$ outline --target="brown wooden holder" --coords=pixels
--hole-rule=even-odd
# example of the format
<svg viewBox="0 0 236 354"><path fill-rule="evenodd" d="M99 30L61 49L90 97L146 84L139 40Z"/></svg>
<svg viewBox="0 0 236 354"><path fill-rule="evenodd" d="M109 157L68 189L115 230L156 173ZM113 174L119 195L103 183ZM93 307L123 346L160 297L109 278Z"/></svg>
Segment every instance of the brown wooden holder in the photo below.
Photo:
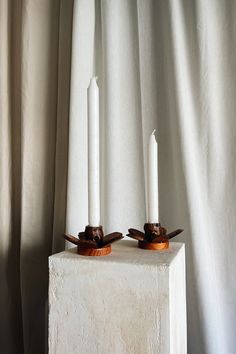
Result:
<svg viewBox="0 0 236 354"><path fill-rule="evenodd" d="M129 232L128 236L136 240L138 240L138 247L142 249L149 250L161 250L169 248L169 239L173 238L179 234L184 230L182 229L178 229L168 234L167 235L167 230L163 227L162 227L160 223L145 223L144 226L144 233L138 230L132 228L128 230Z"/></svg>
<svg viewBox="0 0 236 354"><path fill-rule="evenodd" d="M142 249L149 250L161 250L169 248L169 241L167 241L159 243L154 243L143 241L138 241L138 247Z"/></svg>
<svg viewBox="0 0 236 354"><path fill-rule="evenodd" d="M73 236L68 234L64 234L64 238L68 241L73 243L73 244L77 245L77 253L81 255L88 256L103 256L108 255L111 251L111 243L119 240L123 238L122 233L114 232L105 236L104 235L102 226L95 227L87 225L84 232L79 232L79 238Z"/></svg>
<svg viewBox="0 0 236 354"><path fill-rule="evenodd" d="M104 256L110 254L112 249L111 250L111 245L108 245L101 248L89 248L77 247L77 253L81 255L88 256Z"/></svg>

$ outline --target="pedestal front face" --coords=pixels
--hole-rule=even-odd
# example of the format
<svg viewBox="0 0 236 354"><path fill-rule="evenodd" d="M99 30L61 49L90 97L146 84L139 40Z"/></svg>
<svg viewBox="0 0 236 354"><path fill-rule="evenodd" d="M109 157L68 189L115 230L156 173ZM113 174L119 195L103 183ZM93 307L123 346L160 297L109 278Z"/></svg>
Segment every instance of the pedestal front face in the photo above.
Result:
<svg viewBox="0 0 236 354"><path fill-rule="evenodd" d="M50 257L49 262L50 275L49 292L49 302L50 306L49 319L49 354L55 354L165 354L186 354L186 309L185 286L185 262L184 245L180 243L170 243L170 248L162 251L148 251L137 248L137 242L124 240L113 245L111 254L104 257L91 257L79 256L76 252L76 248Z"/></svg>

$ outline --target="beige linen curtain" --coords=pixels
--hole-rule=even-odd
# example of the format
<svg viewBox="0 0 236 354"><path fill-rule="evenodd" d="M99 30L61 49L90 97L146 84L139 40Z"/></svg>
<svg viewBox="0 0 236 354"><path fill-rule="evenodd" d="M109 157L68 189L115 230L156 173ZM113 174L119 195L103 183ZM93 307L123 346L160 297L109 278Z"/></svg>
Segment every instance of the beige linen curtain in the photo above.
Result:
<svg viewBox="0 0 236 354"><path fill-rule="evenodd" d="M50 254L63 248L64 243L60 235L64 232L65 222L68 131L71 37L71 32L73 5L72 0L15 0L0 0L0 285L0 352L4 354L18 354L23 353L34 354L47 352L47 287L48 279L47 258Z"/></svg>
<svg viewBox="0 0 236 354"><path fill-rule="evenodd" d="M73 19L73 40L69 148L68 194L67 203L67 231L76 234L87 222L87 156L86 91L91 75L98 74L101 97L102 222L107 232L117 230L127 232L128 227L142 228L145 221L145 192L147 141L152 130L156 127L159 144L159 157L160 221L171 230L182 226L186 232L174 240L186 243L188 315L188 354L234 354L236 349L236 284L235 280L236 260L236 239L234 233L236 226L236 150L236 2L229 0L111 0L92 1L75 0Z"/></svg>
<svg viewBox="0 0 236 354"><path fill-rule="evenodd" d="M76 235L87 223L87 121L86 92L90 77L98 74L101 97L101 138L102 222L107 232L115 230L126 232L129 226L141 228L145 221L145 195L147 142L150 132L156 127L159 146L159 167L160 213L161 222L171 230L182 226L186 232L175 240L186 243L188 316L188 353L193 354L231 354L235 353L236 301L235 271L236 267L234 231L236 227L236 160L235 149L236 127L236 2L228 0L76 0L36 0L0 0L0 283L0 351L5 354L41 354L47 352L47 285L48 279L47 256L64 248L62 234L66 223L67 231ZM72 42L72 71L70 76L71 38ZM69 145L68 183L67 176L67 151Z"/></svg>

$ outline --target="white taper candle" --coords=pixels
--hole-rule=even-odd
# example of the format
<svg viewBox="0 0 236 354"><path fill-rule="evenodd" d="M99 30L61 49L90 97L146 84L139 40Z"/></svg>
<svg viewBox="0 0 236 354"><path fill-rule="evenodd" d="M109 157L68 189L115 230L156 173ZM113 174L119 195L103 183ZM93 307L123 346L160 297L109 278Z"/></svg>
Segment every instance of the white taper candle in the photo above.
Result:
<svg viewBox="0 0 236 354"><path fill-rule="evenodd" d="M99 90L96 79L98 78L94 77L90 79L90 84L87 91L88 113L88 210L89 226L100 226L100 183L99 160Z"/></svg>
<svg viewBox="0 0 236 354"><path fill-rule="evenodd" d="M158 145L155 136L155 130L154 130L151 135L149 140L148 159L148 182L147 186L148 192L148 208L147 215L148 223L158 223L159 221L159 216L158 193Z"/></svg>

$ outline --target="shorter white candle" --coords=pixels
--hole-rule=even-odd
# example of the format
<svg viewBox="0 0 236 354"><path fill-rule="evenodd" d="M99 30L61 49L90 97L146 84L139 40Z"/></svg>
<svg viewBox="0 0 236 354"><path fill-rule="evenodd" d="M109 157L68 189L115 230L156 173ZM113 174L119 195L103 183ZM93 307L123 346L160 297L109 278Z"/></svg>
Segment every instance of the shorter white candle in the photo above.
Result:
<svg viewBox="0 0 236 354"><path fill-rule="evenodd" d="M99 89L96 81L97 77L93 77L90 82L88 89L88 129L88 211L89 225L94 227L100 225L100 192L99 151Z"/></svg>
<svg viewBox="0 0 236 354"><path fill-rule="evenodd" d="M151 135L149 140L148 159L148 181L147 185L148 193L148 205L147 218L148 223L158 223L159 221L159 216L158 193L158 145L155 136L155 130L154 130Z"/></svg>

